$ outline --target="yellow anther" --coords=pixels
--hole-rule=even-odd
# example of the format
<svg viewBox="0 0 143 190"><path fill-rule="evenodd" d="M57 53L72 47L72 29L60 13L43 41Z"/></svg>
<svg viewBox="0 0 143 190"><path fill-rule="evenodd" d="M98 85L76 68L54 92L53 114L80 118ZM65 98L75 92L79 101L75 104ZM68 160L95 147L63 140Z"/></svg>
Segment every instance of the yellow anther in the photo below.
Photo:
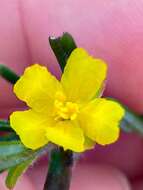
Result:
<svg viewBox="0 0 143 190"><path fill-rule="evenodd" d="M68 102L59 101L59 99L56 99L54 105L54 114L55 120L72 120L76 119L77 115L77 114L79 111L78 105L76 103Z"/></svg>

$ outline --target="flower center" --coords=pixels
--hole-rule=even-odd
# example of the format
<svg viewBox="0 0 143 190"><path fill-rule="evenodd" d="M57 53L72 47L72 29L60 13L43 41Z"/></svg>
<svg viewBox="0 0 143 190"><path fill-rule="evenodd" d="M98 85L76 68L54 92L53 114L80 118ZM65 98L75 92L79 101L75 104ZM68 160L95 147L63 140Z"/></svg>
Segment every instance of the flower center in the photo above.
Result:
<svg viewBox="0 0 143 190"><path fill-rule="evenodd" d="M57 96L56 100L55 98L54 107L54 114L55 120L75 120L79 111L79 109L78 104L71 102L66 101L66 98L60 94L57 94L60 96Z"/></svg>

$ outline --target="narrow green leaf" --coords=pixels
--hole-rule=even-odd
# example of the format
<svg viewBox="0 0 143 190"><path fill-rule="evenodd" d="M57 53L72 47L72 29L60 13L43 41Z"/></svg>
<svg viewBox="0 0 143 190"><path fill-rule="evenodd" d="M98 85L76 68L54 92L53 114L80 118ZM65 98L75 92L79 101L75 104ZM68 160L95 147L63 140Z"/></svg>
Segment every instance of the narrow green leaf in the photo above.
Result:
<svg viewBox="0 0 143 190"><path fill-rule="evenodd" d="M1 141L0 144L0 159L3 158L7 157L11 155L13 155L21 153L27 150L27 149L21 142L17 140L18 141Z"/></svg>
<svg viewBox="0 0 143 190"><path fill-rule="evenodd" d="M35 159L40 156L44 154L46 152L48 152L49 148L50 147L46 146L42 148L34 151L29 149L28 149L21 153L13 155L8 156L4 158L5 157L0 158L0 171L8 169L17 165L31 159Z"/></svg>
<svg viewBox="0 0 143 190"><path fill-rule="evenodd" d="M67 60L71 53L76 47L76 43L75 43L73 38L72 37L69 33L65 33L60 37L49 37L49 42L52 49L57 59L62 70L63 71L66 64Z"/></svg>
<svg viewBox="0 0 143 190"><path fill-rule="evenodd" d="M9 189L13 189L16 184L17 181L20 176L26 171L29 166L33 161L35 159L32 159L28 160L22 163L17 165L17 166L10 168L8 174L6 178L6 182L5 180L6 185Z"/></svg>
<svg viewBox="0 0 143 190"><path fill-rule="evenodd" d="M10 125L9 121L7 120L0 120L0 127L3 126L9 127Z"/></svg>
<svg viewBox="0 0 143 190"><path fill-rule="evenodd" d="M128 108L124 106L124 107L126 111L125 116L123 120L124 123L120 123L122 124L121 126L124 131L124 125L126 125L126 128L125 129L129 128L127 129L131 130L128 132L136 132L141 135L143 135L143 122L142 118L133 112L128 109Z"/></svg>
<svg viewBox="0 0 143 190"><path fill-rule="evenodd" d="M16 82L19 78L19 76L13 71L4 65L2 64L0 64L0 76L1 76L9 82L13 84L17 83Z"/></svg>
<svg viewBox="0 0 143 190"><path fill-rule="evenodd" d="M0 136L0 142L1 142L5 141L3 142L8 141L12 141L19 140L19 136L17 135L15 134L17 133L12 133L14 132L6 134Z"/></svg>
<svg viewBox="0 0 143 190"><path fill-rule="evenodd" d="M62 44L63 49L67 56L67 59L69 57L71 53L77 46L73 38L70 34L66 32L66 33L63 34L63 36L61 36L60 40L61 46Z"/></svg>
<svg viewBox="0 0 143 190"><path fill-rule="evenodd" d="M13 131L13 130L10 126L10 124L8 120L0 120L0 131Z"/></svg>
<svg viewBox="0 0 143 190"><path fill-rule="evenodd" d="M15 166L24 162L30 159L34 159L35 155L34 153L33 155L33 153L29 151L26 151L20 154L18 154L11 156L1 159L0 160L0 171L3 170L5 170Z"/></svg>

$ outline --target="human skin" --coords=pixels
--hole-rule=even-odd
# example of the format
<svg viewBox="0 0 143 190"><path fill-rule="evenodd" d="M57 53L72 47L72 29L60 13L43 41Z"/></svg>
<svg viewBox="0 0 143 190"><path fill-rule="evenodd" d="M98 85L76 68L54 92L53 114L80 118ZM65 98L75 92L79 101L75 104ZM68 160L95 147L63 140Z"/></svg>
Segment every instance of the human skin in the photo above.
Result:
<svg viewBox="0 0 143 190"><path fill-rule="evenodd" d="M57 63L49 46L48 39L48 35L59 35L66 30L73 35L78 45L87 49L93 56L102 58L108 63L109 67L107 85L105 95L115 97L127 105L133 110L141 114L143 113L143 66L142 62L143 58L143 7L143 0L127 0L89 0L73 0L20 0L0 0L0 61L12 68L21 75L25 67L35 62L46 65L52 73L59 77L60 73ZM73 178L73 182L72 187L74 190L87 188L88 184L88 190L96 189L101 190L114 188L114 190L125 190L129 189L125 176L129 177L134 181L134 190L139 190L143 184L139 180L138 176L142 176L143 152L142 150L143 146L142 139L134 135L128 135L122 134L118 142L107 147L97 147L94 151L87 153L82 159L82 164L79 164L77 170L79 175ZM24 105L18 101L12 92L12 86L1 78L0 93L0 117L7 117L11 111L21 109ZM38 176L44 176L46 165L44 160L38 165L34 166L20 181L25 185L21 185L21 189L35 189L40 190L41 186L37 185L42 183L42 179ZM97 164L99 161L106 164L110 163L112 168L107 167ZM116 166L123 174L114 169ZM0 189L5 189L0 184ZM76 169L74 169L75 173L76 176ZM1 176L1 181L4 176ZM80 180L82 183L78 184Z"/></svg>

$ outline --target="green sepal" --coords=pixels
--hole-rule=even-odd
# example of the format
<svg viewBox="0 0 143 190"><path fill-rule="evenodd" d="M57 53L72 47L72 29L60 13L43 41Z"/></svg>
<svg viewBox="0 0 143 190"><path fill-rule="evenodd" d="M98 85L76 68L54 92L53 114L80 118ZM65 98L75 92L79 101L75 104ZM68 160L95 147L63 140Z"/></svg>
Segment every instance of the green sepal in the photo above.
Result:
<svg viewBox="0 0 143 190"><path fill-rule="evenodd" d="M52 49L57 59L62 71L63 71L66 64L68 58L73 50L77 47L75 42L71 35L70 34L66 32L66 34L65 32L62 36L55 38L57 37L49 37L49 42Z"/></svg>
<svg viewBox="0 0 143 190"><path fill-rule="evenodd" d="M16 184L16 183L18 179L28 168L32 163L34 160L34 158L31 159L26 161L13 167L9 169L8 174L6 178L6 181L5 181L7 188L12 189L13 189Z"/></svg>
<svg viewBox="0 0 143 190"><path fill-rule="evenodd" d="M2 64L0 64L0 76L1 76L9 82L13 84L17 83L16 82L19 78L19 77L16 73L6 66Z"/></svg>

